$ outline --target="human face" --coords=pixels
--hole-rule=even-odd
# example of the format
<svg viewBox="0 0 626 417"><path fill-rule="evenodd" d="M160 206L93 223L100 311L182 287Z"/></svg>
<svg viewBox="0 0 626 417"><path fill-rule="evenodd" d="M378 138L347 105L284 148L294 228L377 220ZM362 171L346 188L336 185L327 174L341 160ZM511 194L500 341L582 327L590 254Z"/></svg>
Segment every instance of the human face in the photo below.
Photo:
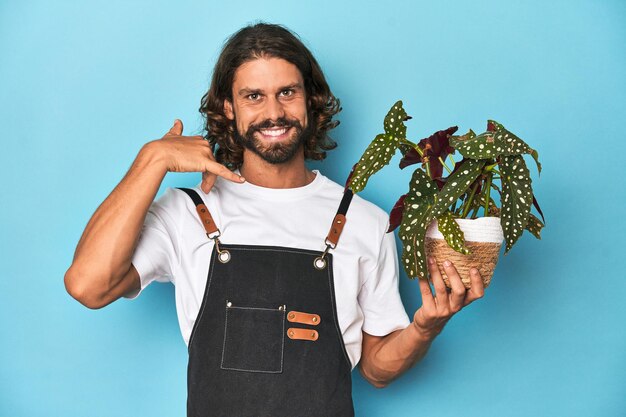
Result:
<svg viewBox="0 0 626 417"><path fill-rule="evenodd" d="M259 58L242 64L235 72L232 91L233 102L225 101L224 108L226 116L235 123L235 138L242 146L256 154L269 163L278 164L289 161L297 154L305 140L312 134L307 113L307 100L302 75L296 66L281 58Z"/></svg>

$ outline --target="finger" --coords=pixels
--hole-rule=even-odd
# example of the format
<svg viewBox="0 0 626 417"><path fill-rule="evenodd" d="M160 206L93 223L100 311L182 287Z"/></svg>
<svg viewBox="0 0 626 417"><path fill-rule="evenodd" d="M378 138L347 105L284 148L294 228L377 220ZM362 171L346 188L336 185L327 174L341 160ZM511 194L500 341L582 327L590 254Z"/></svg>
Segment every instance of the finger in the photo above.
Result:
<svg viewBox="0 0 626 417"><path fill-rule="evenodd" d="M207 194L209 193L215 182L217 178L218 177L214 174L208 172L204 172L202 175L202 180L201 189Z"/></svg>
<svg viewBox="0 0 626 417"><path fill-rule="evenodd" d="M482 277L479 272L475 267L470 270L470 275L471 287L469 290L465 300L464 305L468 305L469 304L477 299L482 298L484 294L484 283Z"/></svg>
<svg viewBox="0 0 626 417"><path fill-rule="evenodd" d="M449 296L450 303L450 307L452 312L456 312L460 310L463 306L464 301L467 292L465 287L455 267L450 261L446 260L443 264L451 289L451 293Z"/></svg>
<svg viewBox="0 0 626 417"><path fill-rule="evenodd" d="M170 129L165 135L166 136L178 136L182 135L183 129L183 124L181 120L177 119L176 118L173 125Z"/></svg>
<svg viewBox="0 0 626 417"><path fill-rule="evenodd" d="M448 294L446 290L446 287L438 267L433 257L429 261L429 269L430 275L435 291L436 302L438 307L442 307L448 310L449 306Z"/></svg>
<svg viewBox="0 0 626 417"><path fill-rule="evenodd" d="M236 174L229 169L225 166L217 162L208 159L205 170L209 173L219 176L234 182L239 183L245 182L245 178L241 176Z"/></svg>
<svg viewBox="0 0 626 417"><path fill-rule="evenodd" d="M425 309L430 310L436 310L436 307L431 288L429 283L426 278L423 279L419 278L418 280L422 301L422 305Z"/></svg>

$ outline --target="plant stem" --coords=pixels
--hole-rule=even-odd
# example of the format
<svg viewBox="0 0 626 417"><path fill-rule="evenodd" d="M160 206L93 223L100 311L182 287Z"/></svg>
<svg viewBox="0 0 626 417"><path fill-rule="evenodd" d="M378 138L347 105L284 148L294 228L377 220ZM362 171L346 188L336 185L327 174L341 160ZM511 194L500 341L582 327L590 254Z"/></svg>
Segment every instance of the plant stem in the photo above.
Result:
<svg viewBox="0 0 626 417"><path fill-rule="evenodd" d="M469 211L477 188L480 182L476 182L473 187L472 186L471 192L469 197L464 204L464 206L465 206L461 215L461 218L466 218L467 215Z"/></svg>
<svg viewBox="0 0 626 417"><path fill-rule="evenodd" d="M401 139L398 141L402 144L408 145L409 146L416 150L420 156L423 156L423 152L420 147L416 144L412 142L407 139Z"/></svg>
<svg viewBox="0 0 626 417"><path fill-rule="evenodd" d="M491 171L487 175L486 192L484 210L484 215L485 217L489 216L489 207L490 197L491 185L493 176L493 172Z"/></svg>
<svg viewBox="0 0 626 417"><path fill-rule="evenodd" d="M448 174L452 173L452 171L446 164L444 160L440 157L438 157L439 160L448 173Z"/></svg>

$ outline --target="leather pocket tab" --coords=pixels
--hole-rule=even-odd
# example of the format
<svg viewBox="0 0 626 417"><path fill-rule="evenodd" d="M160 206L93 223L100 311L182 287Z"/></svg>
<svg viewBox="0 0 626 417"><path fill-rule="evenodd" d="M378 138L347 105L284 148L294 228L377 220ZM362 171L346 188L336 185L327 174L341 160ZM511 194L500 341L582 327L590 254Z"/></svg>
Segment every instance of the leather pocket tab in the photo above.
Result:
<svg viewBox="0 0 626 417"><path fill-rule="evenodd" d="M295 311L290 311L287 315L287 320L290 322L311 325L318 325L321 319L319 315L315 314L301 312Z"/></svg>
<svg viewBox="0 0 626 417"><path fill-rule="evenodd" d="M297 340L303 340L316 341L319 337L319 333L315 330L300 328L290 328L287 330L287 334L290 339Z"/></svg>

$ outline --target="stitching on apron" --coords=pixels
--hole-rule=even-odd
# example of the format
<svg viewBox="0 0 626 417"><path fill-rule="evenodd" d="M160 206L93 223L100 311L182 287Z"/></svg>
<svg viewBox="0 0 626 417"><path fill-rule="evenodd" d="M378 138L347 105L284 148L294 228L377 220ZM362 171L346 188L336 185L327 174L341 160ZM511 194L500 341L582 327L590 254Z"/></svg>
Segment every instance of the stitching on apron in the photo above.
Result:
<svg viewBox="0 0 626 417"><path fill-rule="evenodd" d="M285 316L287 312L283 311L282 318L282 327L281 338L282 342L281 351L281 355L280 370L276 371L251 370L247 369L232 368L224 367L224 358L226 338L226 333L228 318L228 308L226 314L224 330L224 339L222 353L221 369L230 370L242 371L246 372L267 373L282 373L283 369L284 357L284 342ZM269 310L274 311L274 309L263 308L241 307L229 307L231 308L250 309L254 309Z"/></svg>
<svg viewBox="0 0 626 417"><path fill-rule="evenodd" d="M262 310L275 311L279 311L281 310L271 308L251 307L245 307L235 306L231 306L230 309L241 309L258 310Z"/></svg>
<svg viewBox="0 0 626 417"><path fill-rule="evenodd" d="M223 244L220 246L227 248L228 250L251 251L266 251L283 252L301 254L307 254L312 255L322 253L323 251L306 250L300 251L290 250L286 249L270 248L243 248L231 247L227 244Z"/></svg>

